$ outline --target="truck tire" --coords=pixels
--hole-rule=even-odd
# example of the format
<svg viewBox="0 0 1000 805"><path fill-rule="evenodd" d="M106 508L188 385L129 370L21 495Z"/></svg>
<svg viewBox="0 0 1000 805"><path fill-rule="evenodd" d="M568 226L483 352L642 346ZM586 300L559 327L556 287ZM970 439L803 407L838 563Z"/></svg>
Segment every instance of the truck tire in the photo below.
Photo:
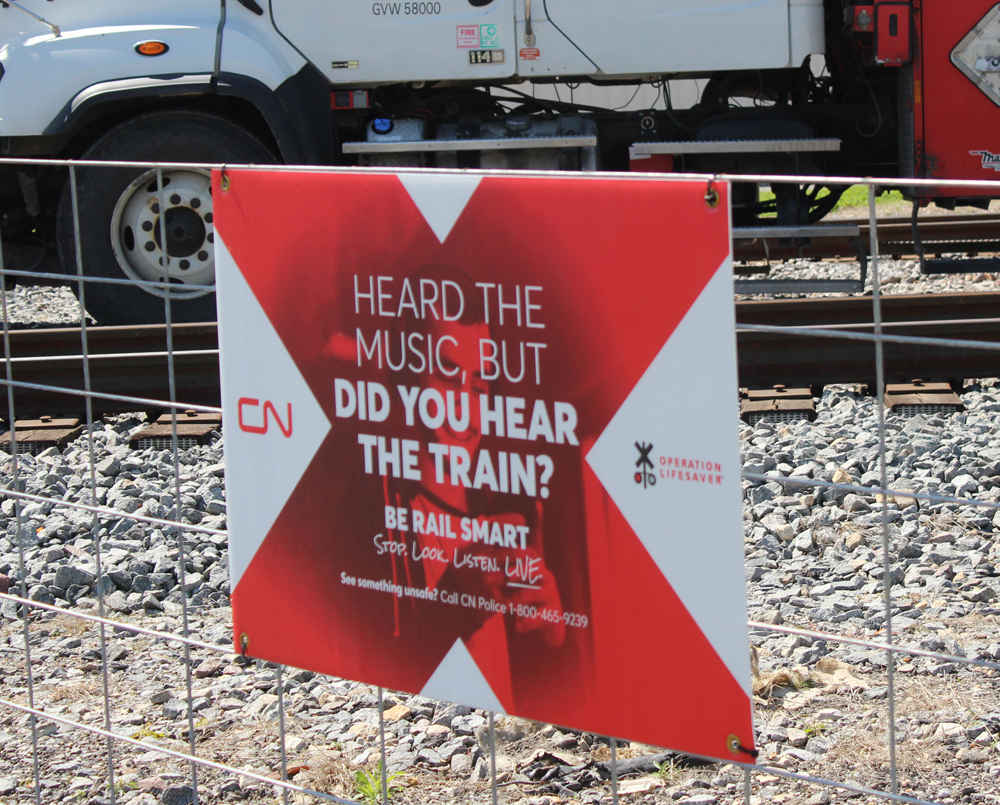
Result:
<svg viewBox="0 0 1000 805"><path fill-rule="evenodd" d="M83 274L94 277L171 283L171 320L176 323L214 321L216 317L214 239L210 173L203 169L163 169L167 263L164 274L156 169L138 168L82 167L76 169ZM169 110L140 115L116 126L98 139L82 154L85 160L246 164L273 164L278 160L269 148L251 132L221 115L191 110ZM85 291L85 304L88 314L101 325L133 325L165 322L165 289L87 281ZM58 220L58 243L63 270L68 274L77 275L71 184L68 180L60 201ZM78 282L71 285L79 295Z"/></svg>

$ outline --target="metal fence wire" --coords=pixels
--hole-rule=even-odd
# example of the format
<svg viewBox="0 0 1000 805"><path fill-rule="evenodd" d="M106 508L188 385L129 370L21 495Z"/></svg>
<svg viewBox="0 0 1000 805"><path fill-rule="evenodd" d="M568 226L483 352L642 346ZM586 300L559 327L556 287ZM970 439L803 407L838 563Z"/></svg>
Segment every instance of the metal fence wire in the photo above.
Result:
<svg viewBox="0 0 1000 805"><path fill-rule="evenodd" d="M951 581L993 561L992 521L1000 505L993 484L987 471L952 495L902 485L889 437L904 419L888 413L881 393L875 393L874 468L859 482L849 475L795 474L772 462L746 464L743 488L754 506L780 493L790 508L849 497L866 512L861 558L834 544L834 562L863 561L870 592L882 598L857 617L830 618L831 629L808 628L772 614L749 622L755 665L759 763L714 767L704 788L684 789L684 759L594 736L575 736L550 726L530 725L274 665L233 654L226 605L225 506L220 435L207 444L183 442L174 416L169 439L129 452L127 436L138 420L129 415L99 418L103 404L220 414L222 410L179 397L172 313L176 287L168 283L140 283L163 293L167 399L96 392L87 296L95 284L132 282L84 275L77 187L78 171L120 168L124 163L34 162L68 170L76 246L79 352L82 386L45 385L22 377L12 353L12 284L28 272L6 268L0 242L0 283L11 450L2 463L4 536L0 552L17 554L0 575L0 759L0 801L193 803L245 799L376 801L467 798L546 803L572 797L588 802L623 796L646 801L829 803L831 796L902 802L998 801L1000 714L975 711L994 694L1000 647L989 584L961 597L952 584L937 585L936 622L919 620L924 607L903 588L913 543L900 536L898 525L904 508L950 519L959 533L955 550L938 552ZM742 324L738 329L814 339L851 339L873 358L879 392L885 387L885 345L999 351L1000 344L891 334L883 326L876 194L881 187L920 185L915 181L759 176L739 180L868 187L872 331ZM31 390L83 398L86 414L82 436L64 447L31 454L17 441L17 396ZM590 778L556 776L528 779L503 755L504 745L534 728L557 746L583 747L605 761ZM779 539L770 543L776 560L747 568L752 611L766 612L805 594L795 573L764 587L796 553ZM954 602L978 604L979 634L989 648L969 655L946 633L952 620L970 609ZM946 780L920 781L936 760L912 749L930 735L932 749L965 752ZM804 729L793 727L792 699L803 709L824 692L838 691L850 710L822 709ZM759 435L805 433L813 425L764 419L742 433L748 445ZM831 649L866 654L876 669L860 681L846 662L821 662ZM841 738L840 777L821 773L820 758L836 742L837 721L857 722ZM1000 458L980 455L971 438L959 448L967 468ZM154 172L164 210L163 170L220 166L134 165ZM926 685L912 672L919 660L936 670ZM473 780L472 788L434 789L431 782ZM668 718L671 691L649 692ZM748 540L763 539L752 517L747 522ZM34 273L36 279L67 282L61 273ZM540 791L555 792L549 799L523 799ZM645 782L621 779L644 770ZM966 713L941 715L941 704ZM703 177L709 184L737 177Z"/></svg>

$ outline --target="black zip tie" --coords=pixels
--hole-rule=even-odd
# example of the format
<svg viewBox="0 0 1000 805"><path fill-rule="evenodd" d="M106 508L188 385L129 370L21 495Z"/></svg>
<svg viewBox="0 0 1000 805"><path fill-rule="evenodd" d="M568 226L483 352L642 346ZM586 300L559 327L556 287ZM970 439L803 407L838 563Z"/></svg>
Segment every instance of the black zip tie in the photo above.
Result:
<svg viewBox="0 0 1000 805"><path fill-rule="evenodd" d="M755 762L759 754L759 750L746 748L741 743L738 737L734 734L730 734L726 741L727 746L730 752L734 754L741 752L749 755L754 758Z"/></svg>
<svg viewBox="0 0 1000 805"><path fill-rule="evenodd" d="M715 181L715 174L709 178L706 190L704 196L704 200L709 208L713 209L717 207L720 201L719 193L714 189L713 185Z"/></svg>

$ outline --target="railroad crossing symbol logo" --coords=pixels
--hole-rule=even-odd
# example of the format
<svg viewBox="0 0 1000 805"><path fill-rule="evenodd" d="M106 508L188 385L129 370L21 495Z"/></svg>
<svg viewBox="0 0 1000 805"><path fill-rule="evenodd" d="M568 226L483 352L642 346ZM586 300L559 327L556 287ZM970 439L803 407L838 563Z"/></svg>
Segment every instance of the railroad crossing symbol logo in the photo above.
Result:
<svg viewBox="0 0 1000 805"><path fill-rule="evenodd" d="M647 444L636 441L635 446L639 453L639 457L635 464L637 470L634 475L634 479L637 484L641 484L645 488L656 484L656 480L654 472L654 464L648 456L653 447L652 443Z"/></svg>

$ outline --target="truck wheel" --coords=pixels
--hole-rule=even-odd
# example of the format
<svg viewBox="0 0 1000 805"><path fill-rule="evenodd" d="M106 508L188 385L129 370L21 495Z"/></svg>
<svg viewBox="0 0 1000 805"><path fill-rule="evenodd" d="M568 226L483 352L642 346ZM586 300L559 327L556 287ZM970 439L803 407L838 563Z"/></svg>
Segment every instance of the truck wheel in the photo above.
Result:
<svg viewBox="0 0 1000 805"><path fill-rule="evenodd" d="M155 169L139 168L79 167L77 171L78 203L83 274L93 277L170 283L172 322L215 321L215 276L214 233L210 173L200 169L164 169L162 173L165 210L166 258L161 237L160 193ZM138 162L245 163L270 164L277 161L270 149L252 133L222 116L204 112L173 110L146 114L130 119L107 132L83 154L83 159ZM165 289L94 282L87 282L84 299L87 311L101 325L159 324L165 320ZM58 234L60 256L65 273L76 275L76 252L71 187L68 180L59 205Z"/></svg>

